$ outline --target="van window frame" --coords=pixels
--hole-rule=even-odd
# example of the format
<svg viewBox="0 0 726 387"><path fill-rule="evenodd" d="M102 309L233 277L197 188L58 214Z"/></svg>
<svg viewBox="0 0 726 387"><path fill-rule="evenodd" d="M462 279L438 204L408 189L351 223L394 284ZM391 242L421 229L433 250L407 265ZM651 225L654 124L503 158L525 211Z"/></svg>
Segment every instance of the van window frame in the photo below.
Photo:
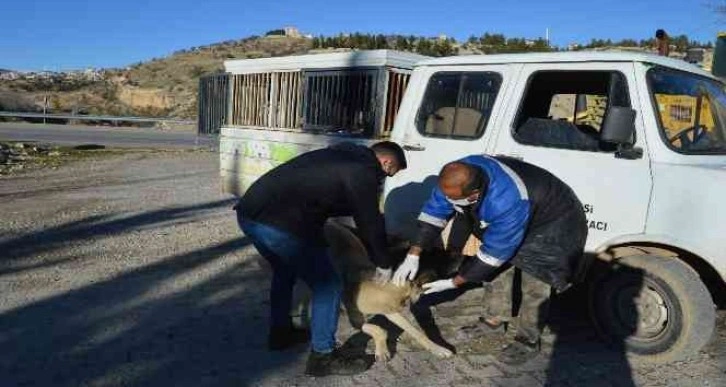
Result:
<svg viewBox="0 0 726 387"><path fill-rule="evenodd" d="M419 106L416 111L414 125L418 134L424 137L468 141L476 141L481 139L487 132L487 128L495 111L495 106L499 100L504 79L501 73L496 71L480 71L458 70L443 70L434 72L429 75ZM483 130L476 137L456 135L443 135L428 133L420 129L419 121L424 102L426 99L431 81L435 76L442 74L458 74L462 75L469 74L486 75L495 77L498 83L496 92L490 113L486 118L483 126Z"/></svg>
<svg viewBox="0 0 726 387"><path fill-rule="evenodd" d="M628 80L626 75L623 71L615 69L541 69L534 71L529 75L523 92L519 99L516 112L510 124L510 134L516 143L528 146L573 151L586 152L590 153L613 154L617 152L617 149L607 150L600 149L596 150L570 148L554 145L533 143L520 139L517 133L518 127L515 126L519 121L522 116L525 100L531 88L535 76L541 73L574 73L572 72L583 73L587 72L594 73L614 73L620 76L625 85L627 101L630 109L633 105L633 101L631 97L631 85ZM610 98L608 98L608 103L606 106L603 118L607 115L610 107ZM633 134L633 144L637 144L637 129Z"/></svg>

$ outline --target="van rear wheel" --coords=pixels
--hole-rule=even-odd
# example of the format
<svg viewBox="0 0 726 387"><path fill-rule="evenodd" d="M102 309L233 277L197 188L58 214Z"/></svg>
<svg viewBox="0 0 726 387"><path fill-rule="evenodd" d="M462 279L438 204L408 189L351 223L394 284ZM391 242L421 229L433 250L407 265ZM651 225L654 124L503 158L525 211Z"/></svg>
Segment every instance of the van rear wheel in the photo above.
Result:
<svg viewBox="0 0 726 387"><path fill-rule="evenodd" d="M714 304L710 295L697 273L679 259L647 255L625 257L617 261L610 270L591 286L589 307L593 322L600 335L617 347L623 348L632 355L642 360L659 363L680 360L696 353L707 344L713 334L716 316Z"/></svg>

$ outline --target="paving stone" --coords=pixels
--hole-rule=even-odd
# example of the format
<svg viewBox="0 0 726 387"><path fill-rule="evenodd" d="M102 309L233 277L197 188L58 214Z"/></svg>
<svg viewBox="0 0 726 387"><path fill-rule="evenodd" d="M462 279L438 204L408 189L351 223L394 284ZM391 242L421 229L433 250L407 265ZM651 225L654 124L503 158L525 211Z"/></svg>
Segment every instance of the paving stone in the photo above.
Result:
<svg viewBox="0 0 726 387"><path fill-rule="evenodd" d="M380 383L376 379L375 374L372 369L362 374L352 376L349 380L352 380L353 384L359 386L380 386Z"/></svg>
<svg viewBox="0 0 726 387"><path fill-rule="evenodd" d="M412 371L416 371L416 364L413 362L400 356L396 356L385 364L386 368L391 372L399 376L404 376L411 375Z"/></svg>
<svg viewBox="0 0 726 387"><path fill-rule="evenodd" d="M545 371L531 371L533 372L529 372L529 375L536 379L540 382L544 384L547 380L547 372Z"/></svg>
<svg viewBox="0 0 726 387"><path fill-rule="evenodd" d="M204 231L213 230L214 239L190 239L190 245L177 238L172 245L155 246L166 238L142 239L145 234L134 232L93 239L79 249L63 246L43 254L42 259L94 256L93 263L112 263L102 271L107 280L70 287L51 297L41 292L4 314L2 338L14 351L0 351L0 387L19 385L125 385L134 377L132 384L164 385L187 384L212 385L324 387L331 386L386 387L445 386L601 386L726 386L726 311L718 310L718 326L713 341L691 360L662 365L648 365L606 348L596 337L580 304L566 306L553 315L542 358L515 368L498 363L492 355L502 343L493 337L451 343L460 351L452 358L441 361L406 339L396 344L391 363L378 363L360 376L313 378L303 375L308 349L272 353L266 350L269 275L251 246L219 257L216 248L199 250L198 244L217 243L226 247L228 239L240 236L227 207L219 213L224 222L215 223L217 216L179 224L159 232L199 234L193 227L204 227ZM455 301L434 309L434 316L445 340L453 340L458 329L476 319L481 303L481 291L471 291ZM157 285L171 286L170 276L198 268L199 286L188 289L188 281L182 280L178 292L168 293ZM5 275L17 277L31 294L37 274L46 269L40 268ZM19 181L4 180L0 187L10 192L39 183L34 189L46 189L47 181L42 177L23 181L27 186L13 188ZM106 342L108 325L134 320L129 332ZM160 206L164 214L179 203L179 192L186 192L198 199L197 191L178 190L180 180L175 178L173 200ZM19 206L11 200L0 207L13 225L17 208L34 209L36 205ZM344 342L356 333L345 317L341 319L338 339ZM123 159L126 172L155 167L146 161ZM54 264L50 269L70 274L85 267L85 260L82 265ZM138 211L135 203L127 208L120 200L109 216ZM83 313L100 311L109 314L102 319L85 321ZM51 241L65 240L71 234L50 230ZM103 169L110 174L119 171L116 160ZM229 270L215 274L211 259ZM125 367L130 363L150 365L146 370ZM121 252L107 253L110 240ZM142 305L135 302L140 294L147 294ZM94 258L97 251L104 251L104 260ZM115 379L103 373L116 374L128 379ZM117 311L107 305L128 305ZM211 158L208 167L213 170L217 159ZM48 224L75 219L62 217ZM53 214L39 212L39 220ZM194 183L194 187L212 187L208 184ZM129 258L139 252L138 262ZM56 328L59 341L52 340ZM137 169L129 169L129 163L137 165ZM146 192L143 186L133 192ZM98 209L85 207L92 214ZM102 188L93 186L93 194ZM166 262L178 262L168 267Z"/></svg>
<svg viewBox="0 0 726 387"><path fill-rule="evenodd" d="M461 316L472 316L477 318L478 320L478 317L482 316L483 311L483 307L481 306L469 306L460 308L458 314Z"/></svg>
<svg viewBox="0 0 726 387"><path fill-rule="evenodd" d="M503 373L497 368L493 366L488 366L481 368L470 368L472 369L462 371L469 377L476 379L480 379L480 380L503 376Z"/></svg>
<svg viewBox="0 0 726 387"><path fill-rule="evenodd" d="M519 371L526 372L541 371L545 371L549 369L551 365L550 360L546 357L541 355L522 365L517 367Z"/></svg>
<svg viewBox="0 0 726 387"><path fill-rule="evenodd" d="M436 319L437 325L440 329L449 328L455 329L457 330L464 326L470 325L478 321L478 316L467 316L459 316L449 317L445 319Z"/></svg>
<svg viewBox="0 0 726 387"><path fill-rule="evenodd" d="M468 361L473 365L479 364L482 365L492 365L496 363L498 363L497 362L494 356L490 355L477 354L473 354L471 355L467 355L465 356Z"/></svg>
<svg viewBox="0 0 726 387"><path fill-rule="evenodd" d="M545 385L530 375L521 375L521 376L510 378L493 378L492 381L496 385L504 387L537 387Z"/></svg>

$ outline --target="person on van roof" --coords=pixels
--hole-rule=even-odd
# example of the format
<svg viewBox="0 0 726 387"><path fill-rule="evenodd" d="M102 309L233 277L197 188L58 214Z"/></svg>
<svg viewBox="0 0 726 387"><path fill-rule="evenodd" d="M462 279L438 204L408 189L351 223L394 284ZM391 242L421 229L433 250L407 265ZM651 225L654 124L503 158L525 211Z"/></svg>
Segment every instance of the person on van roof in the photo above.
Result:
<svg viewBox="0 0 726 387"><path fill-rule="evenodd" d="M387 283L391 276L391 263L387 253L387 243L383 217L379 210L379 189L385 178L407 167L404 151L394 142L383 141L368 147L347 143L305 153L271 170L254 182L235 206L239 224L246 237L250 239L258 251L272 265L273 275L270 293L271 314L268 347L272 350L280 350L308 341L309 331L293 328L290 313L294 282L298 277L312 289L312 350L307 362L306 373L315 376L334 374L353 374L367 370L368 364L364 359L343 356L335 349L335 334L338 323L338 311L342 290L342 281L334 269L327 252L323 229L326 220L331 217L352 216L371 259L376 266L376 280Z"/></svg>
<svg viewBox="0 0 726 387"><path fill-rule="evenodd" d="M458 288L468 283L489 282L485 287L485 316L481 320L486 330L504 330L512 314L511 291L521 291L522 298L515 330L509 330L511 341L499 355L500 361L511 364L523 363L536 355L539 350L541 329L546 316L551 288L561 292L569 287L583 269L580 265L585 262L583 254L587 233L587 225L582 205L571 188L546 170L512 158L473 155L445 165L440 172L437 186L421 211L419 218L419 233L404 261L395 272L393 282L398 284L417 275L420 252L432 247L449 221L454 218L447 247L450 253L460 254L466 242L472 234L482 242L476 257L469 257L463 261L454 277L423 284L427 294ZM521 289L513 289L515 273L521 277Z"/></svg>
<svg viewBox="0 0 726 387"><path fill-rule="evenodd" d="M661 29L657 29L655 33L656 46L657 52L659 56L669 56L670 49L669 42L669 37L665 30Z"/></svg>

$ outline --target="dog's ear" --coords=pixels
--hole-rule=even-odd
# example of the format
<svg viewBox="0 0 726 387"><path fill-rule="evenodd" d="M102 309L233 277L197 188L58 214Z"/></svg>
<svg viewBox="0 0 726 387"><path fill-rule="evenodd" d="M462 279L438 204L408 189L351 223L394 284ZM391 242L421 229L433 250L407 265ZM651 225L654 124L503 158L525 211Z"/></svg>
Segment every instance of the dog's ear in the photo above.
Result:
<svg viewBox="0 0 726 387"><path fill-rule="evenodd" d="M435 271L430 270L426 270L421 272L417 276L412 282L413 282L415 286L420 287L424 284L436 280L437 277Z"/></svg>
<svg viewBox="0 0 726 387"><path fill-rule="evenodd" d="M418 301L424 290L422 287L423 284L436 280L437 278L435 271L431 270L422 270L411 283L410 290L410 302L414 303Z"/></svg>

